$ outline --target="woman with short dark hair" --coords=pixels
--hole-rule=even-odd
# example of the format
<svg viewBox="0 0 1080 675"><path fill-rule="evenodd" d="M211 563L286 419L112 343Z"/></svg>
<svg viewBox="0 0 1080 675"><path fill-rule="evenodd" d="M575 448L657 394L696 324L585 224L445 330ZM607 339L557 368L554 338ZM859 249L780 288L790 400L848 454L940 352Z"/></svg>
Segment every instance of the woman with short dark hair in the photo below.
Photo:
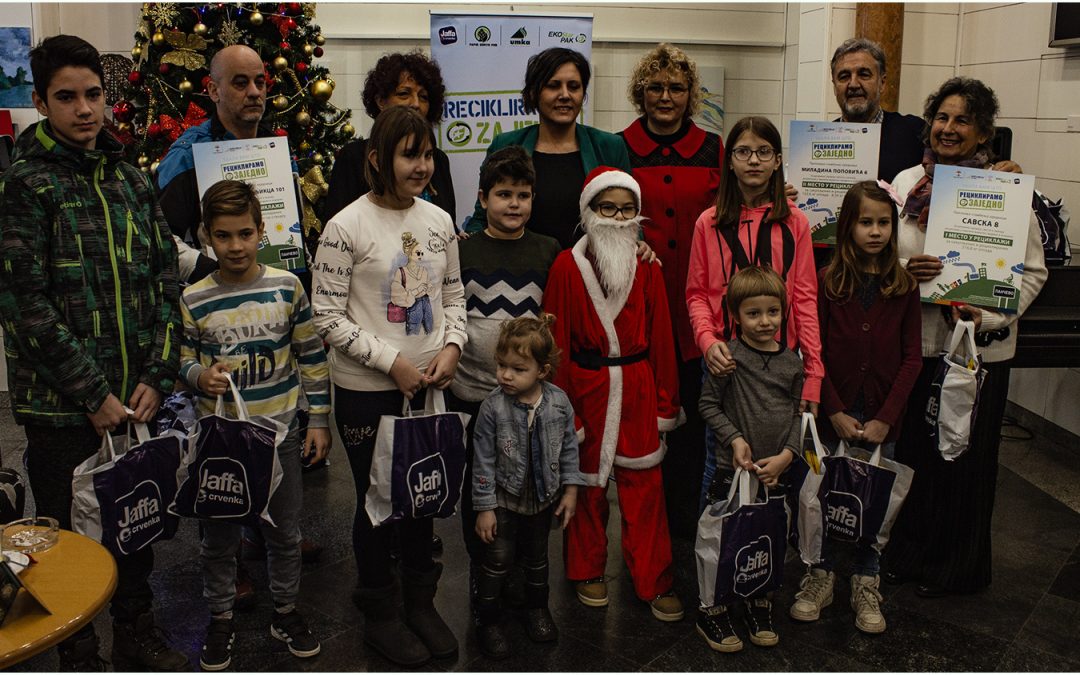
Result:
<svg viewBox="0 0 1080 675"><path fill-rule="evenodd" d="M613 166L630 173L630 163L623 141L615 135L578 122L591 74L589 63L581 53L570 49L555 47L543 51L528 59L522 96L526 113L538 112L539 124L498 134L488 148L488 155L508 145L521 145L532 157L536 174L535 195L531 217L527 226L532 231L554 237L567 249L579 238L578 223L580 216L578 201L586 175L599 165ZM474 213L466 223L466 232L482 231L486 224L486 212L477 200Z"/></svg>
<svg viewBox="0 0 1080 675"><path fill-rule="evenodd" d="M1018 319L1036 297L1047 277L1038 223L1033 212L1029 222L1018 312L1009 314L964 304L951 306L923 305L922 330L923 368L909 399L895 458L915 469L913 482L886 549L886 581L914 580L920 584L915 593L925 598L982 590L991 582L991 519L995 495L1001 422L1008 393L1011 362L1015 352ZM923 253L935 170L944 165L991 169L994 120L999 110L995 93L978 79L954 76L927 98L923 117L930 124L922 164L898 173L892 186L903 201L898 241L901 261L919 282L933 281L944 268L937 256ZM979 396L978 409L970 434L969 451L946 463L930 435L924 418L940 351L958 319L974 321L977 333L976 341L987 376Z"/></svg>
<svg viewBox="0 0 1080 675"><path fill-rule="evenodd" d="M394 105L403 105L415 108L433 127L442 119L445 88L439 66L420 51L384 54L367 74L362 95L365 111L374 120L382 110ZM328 220L371 188L364 177L364 164L367 153L367 139L359 139L346 144L337 156L329 181L329 188L323 207L324 220ZM435 204L455 219L456 204L448 156L435 146L434 151L435 170L422 198Z"/></svg>

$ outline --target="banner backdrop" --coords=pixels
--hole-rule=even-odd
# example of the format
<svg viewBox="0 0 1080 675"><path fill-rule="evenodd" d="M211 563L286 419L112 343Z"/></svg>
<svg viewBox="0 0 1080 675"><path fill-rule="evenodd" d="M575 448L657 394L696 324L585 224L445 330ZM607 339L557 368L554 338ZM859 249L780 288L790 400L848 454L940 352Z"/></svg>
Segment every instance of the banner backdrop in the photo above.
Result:
<svg viewBox="0 0 1080 675"><path fill-rule="evenodd" d="M581 52L591 64L592 15L553 15L441 13L431 12L431 55L440 67L446 88L443 119L437 130L438 145L449 157L454 180L457 211L455 221L459 227L474 210L480 165L492 140L499 133L537 123L537 115L524 113L521 94L528 57L551 47L565 47ZM587 124L587 108L583 108L581 122Z"/></svg>

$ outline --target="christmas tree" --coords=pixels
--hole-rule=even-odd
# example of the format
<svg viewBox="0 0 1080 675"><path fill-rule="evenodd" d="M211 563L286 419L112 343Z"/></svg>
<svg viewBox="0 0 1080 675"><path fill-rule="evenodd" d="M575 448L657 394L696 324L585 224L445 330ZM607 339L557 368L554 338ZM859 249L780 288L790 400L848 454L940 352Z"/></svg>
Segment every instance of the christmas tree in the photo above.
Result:
<svg viewBox="0 0 1080 675"><path fill-rule="evenodd" d="M122 99L112 106L116 133L128 149L128 160L151 172L176 138L188 127L204 122L214 105L207 93L210 61L219 49L236 44L247 44L262 56L267 74L267 104L264 118L279 136L287 136L300 173L310 184L304 188L308 200L316 201L325 184L313 169L328 168L337 150L355 135L349 120L351 112L330 102L335 85L327 69L313 62L323 55L324 37L314 23L315 3L144 3L132 53L133 64Z"/></svg>

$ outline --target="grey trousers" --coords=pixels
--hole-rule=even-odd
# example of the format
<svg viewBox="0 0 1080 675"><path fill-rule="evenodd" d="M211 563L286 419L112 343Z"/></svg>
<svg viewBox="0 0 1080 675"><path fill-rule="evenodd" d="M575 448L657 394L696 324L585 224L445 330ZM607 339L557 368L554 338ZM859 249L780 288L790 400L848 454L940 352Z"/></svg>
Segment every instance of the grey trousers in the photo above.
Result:
<svg viewBox="0 0 1080 675"><path fill-rule="evenodd" d="M271 596L276 606L295 604L298 595L301 567L299 519L302 508L302 490L299 430L293 427L277 450L282 470L282 480L271 499L268 510L274 526L263 521L259 527L266 544ZM207 520L203 522L202 544L200 557L203 569L204 587L203 594L212 615L232 610L235 598L236 556L241 536L241 525Z"/></svg>

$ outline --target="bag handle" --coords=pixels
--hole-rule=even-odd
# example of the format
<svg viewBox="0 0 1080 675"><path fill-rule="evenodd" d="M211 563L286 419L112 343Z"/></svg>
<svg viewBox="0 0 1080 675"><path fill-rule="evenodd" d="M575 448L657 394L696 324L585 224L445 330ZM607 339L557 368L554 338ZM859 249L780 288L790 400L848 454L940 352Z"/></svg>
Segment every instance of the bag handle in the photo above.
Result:
<svg viewBox="0 0 1080 675"><path fill-rule="evenodd" d="M249 421L249 415L247 407L229 372L224 372L226 377L236 406L237 414L237 419L241 421ZM215 408L215 415L225 418L224 395L218 395Z"/></svg>
<svg viewBox="0 0 1080 675"><path fill-rule="evenodd" d="M129 416L126 425L126 434L130 437L132 427L134 427L137 441L140 444L149 441L151 437L148 427L145 423L131 421L131 417L135 414L133 410L125 406L124 409ZM112 461L116 459L117 455L111 432L107 432L103 435L101 445L99 449L99 457L106 462Z"/></svg>
<svg viewBox="0 0 1080 675"><path fill-rule="evenodd" d="M867 462L868 463L874 466L880 466L880 464L882 453L882 445L878 443ZM836 451L833 456L836 457L843 457L847 456L848 442L841 440Z"/></svg>
<svg viewBox="0 0 1080 675"><path fill-rule="evenodd" d="M948 350L946 356L950 357L954 356L966 334L970 359L973 360L977 357L978 353L975 342L975 327L974 322L962 320L956 322L950 341Z"/></svg>
<svg viewBox="0 0 1080 675"><path fill-rule="evenodd" d="M431 385L428 385L423 410L430 410L438 414L447 413L444 392ZM412 407L412 400L408 398L403 398L402 417L408 417L414 414Z"/></svg>
<svg viewBox="0 0 1080 675"><path fill-rule="evenodd" d="M130 436L131 429L134 427L136 438L139 444L144 443L150 440L151 435L147 424L140 422L132 421L135 411L125 406L124 409L128 416L127 424L128 428L128 435Z"/></svg>
<svg viewBox="0 0 1080 675"><path fill-rule="evenodd" d="M726 503L729 505L729 510L733 510L743 505L754 503L758 490L759 483L755 475L740 467L736 469L736 473L728 492ZM737 502L732 501L735 497L739 498ZM766 487L766 500L768 497L768 490Z"/></svg>
<svg viewBox="0 0 1080 675"><path fill-rule="evenodd" d="M800 440L804 441L807 433L807 429L809 429L814 450L818 460L819 468L822 460L828 456L820 440L816 425L816 417L809 411L802 413L800 422L801 426ZM821 473L815 469L814 474Z"/></svg>

